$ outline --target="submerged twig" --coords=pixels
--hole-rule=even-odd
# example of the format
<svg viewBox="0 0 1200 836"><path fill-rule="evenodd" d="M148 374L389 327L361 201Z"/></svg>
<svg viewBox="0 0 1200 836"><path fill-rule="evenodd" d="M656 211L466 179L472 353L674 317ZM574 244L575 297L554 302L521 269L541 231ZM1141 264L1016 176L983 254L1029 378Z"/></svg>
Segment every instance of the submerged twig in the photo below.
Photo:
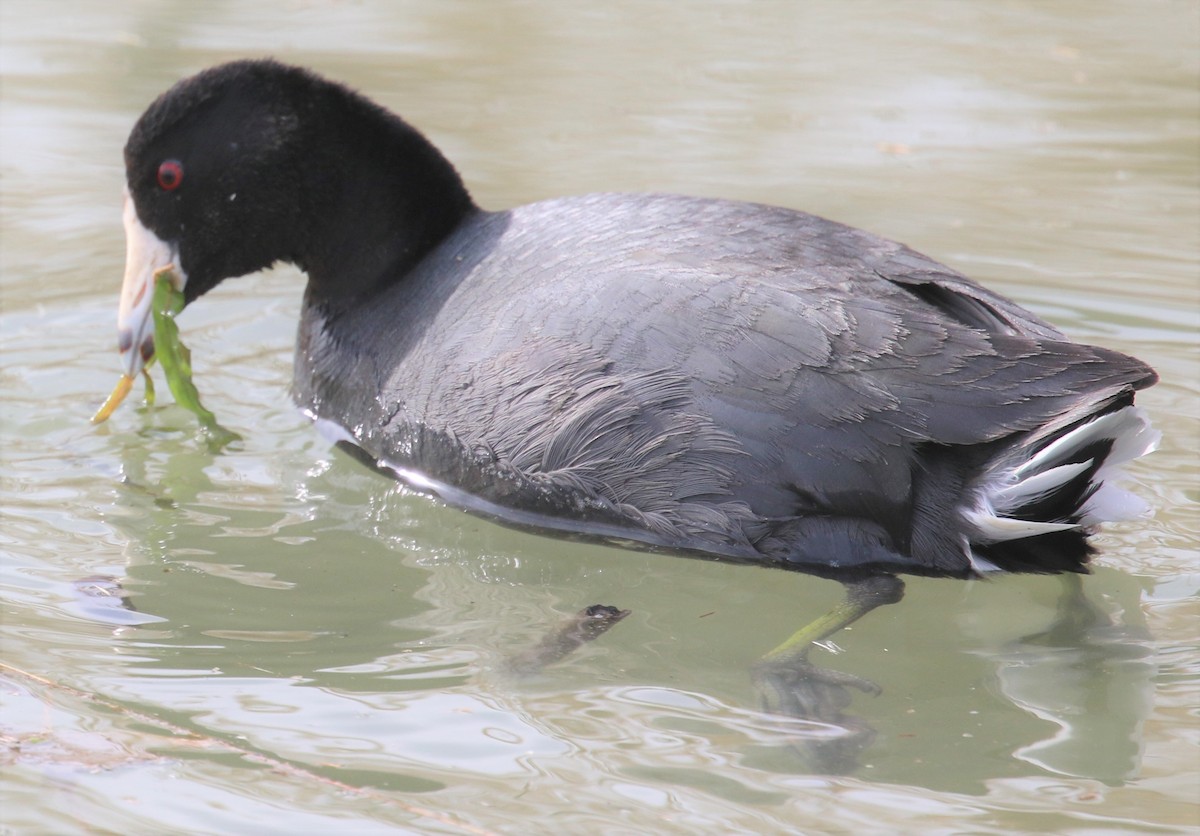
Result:
<svg viewBox="0 0 1200 836"><path fill-rule="evenodd" d="M511 658L508 665L511 671L520 675L535 674L545 667L560 660L585 643L594 640L630 614L631 610L624 610L608 605L592 605L562 622L557 629L545 636L535 647Z"/></svg>

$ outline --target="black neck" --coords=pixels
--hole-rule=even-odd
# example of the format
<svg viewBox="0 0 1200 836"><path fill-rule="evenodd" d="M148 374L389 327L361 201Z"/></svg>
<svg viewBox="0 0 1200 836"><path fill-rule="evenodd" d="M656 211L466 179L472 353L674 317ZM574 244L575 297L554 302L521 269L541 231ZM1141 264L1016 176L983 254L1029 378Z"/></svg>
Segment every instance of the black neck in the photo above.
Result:
<svg viewBox="0 0 1200 836"><path fill-rule="evenodd" d="M309 185L303 198L312 201L304 215L315 220L296 243L295 261L308 275L307 303L320 307L331 319L399 280L463 220L476 209L458 173L444 156L420 133L395 116L363 98L329 95L311 129L317 134L311 147L322 149L303 176ZM339 118L328 118L332 108Z"/></svg>

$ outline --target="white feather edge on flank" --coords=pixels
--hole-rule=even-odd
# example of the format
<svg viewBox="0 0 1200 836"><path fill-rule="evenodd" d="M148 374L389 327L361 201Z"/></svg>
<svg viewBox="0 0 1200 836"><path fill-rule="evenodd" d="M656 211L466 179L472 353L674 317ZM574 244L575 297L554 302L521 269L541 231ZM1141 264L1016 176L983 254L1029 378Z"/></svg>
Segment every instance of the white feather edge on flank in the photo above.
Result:
<svg viewBox="0 0 1200 836"><path fill-rule="evenodd" d="M990 574L1004 571L989 560L976 553L972 548L969 540L967 536L963 535L961 539L963 552L967 557L972 570L977 574L981 576L986 576Z"/></svg>
<svg viewBox="0 0 1200 836"><path fill-rule="evenodd" d="M303 409L302 413L312 421L320 437L331 445L341 442L346 442L357 446L359 442L353 433L333 420L317 417L313 411L308 409Z"/></svg>
<svg viewBox="0 0 1200 836"><path fill-rule="evenodd" d="M964 509L963 515L976 533L971 539L983 543L1006 541L1071 529L1086 529L1103 522L1137 518L1146 515L1149 509L1143 500L1113 483L1123 464L1156 450L1162 434L1153 429L1144 411L1136 406L1128 406L1079 425L1032 455L1028 451L1057 428L1079 419L1076 411L1030 438L1003 457L996 460L975 483L973 506ZM1092 462L1064 463L1067 458L1089 444L1101 439L1111 439L1113 443L1109 454L1091 481L1097 488L1081 507L1078 522L1060 521L1031 521L1012 518L1012 513L1050 493L1091 466ZM979 569L974 563L982 558L972 556L972 567Z"/></svg>

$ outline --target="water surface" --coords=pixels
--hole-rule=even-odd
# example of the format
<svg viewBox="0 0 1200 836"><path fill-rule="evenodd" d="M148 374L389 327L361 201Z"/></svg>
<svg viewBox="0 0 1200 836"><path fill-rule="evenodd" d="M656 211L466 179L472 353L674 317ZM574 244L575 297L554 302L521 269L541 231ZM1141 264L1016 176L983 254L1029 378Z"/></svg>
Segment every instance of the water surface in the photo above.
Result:
<svg viewBox="0 0 1200 836"><path fill-rule="evenodd" d="M4 672L5 791L0 817L14 832L867 832L1180 831L1197 824L1196 715L1200 660L1195 631L1200 534L1196 508L1200 215L1200 18L1193 3L1096 4L1088 2L710 4L410 3L9 3L0 4L0 360L3 646ZM806 209L901 240L1020 300L1076 337L1139 355L1159 368L1164 381L1141 398L1166 436L1161 451L1134 466L1135 490L1158 508L1155 519L1107 528L1085 592L1098 617L1081 621L1056 578L1012 577L979 584L911 578L904 603L872 613L818 661L879 682L882 696L857 696L850 710L877 732L858 768L843 777L813 774L789 724L761 713L748 673L752 660L840 597L836 583L798 575L551 540L494 526L383 480L326 446L291 406L287 392L302 278L290 267L224 285L180 318L208 405L246 440L216 455L196 435L192 416L172 406L123 410L101 429L86 420L115 380L114 316L123 255L120 223L121 147L133 120L175 79L227 58L266 54L308 65L358 87L420 126L456 163L481 205L495 209L561 194L606 190L668 191L746 199ZM531 680L513 679L502 664L559 619L597 601L634 610L612 633Z"/></svg>

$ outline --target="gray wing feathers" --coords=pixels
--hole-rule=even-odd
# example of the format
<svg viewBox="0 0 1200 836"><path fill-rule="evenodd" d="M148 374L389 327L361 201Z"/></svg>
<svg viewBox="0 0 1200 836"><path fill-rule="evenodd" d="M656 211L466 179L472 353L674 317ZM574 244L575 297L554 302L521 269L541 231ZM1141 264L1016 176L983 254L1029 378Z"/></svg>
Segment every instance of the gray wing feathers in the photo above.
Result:
<svg viewBox="0 0 1200 836"><path fill-rule="evenodd" d="M879 508L911 502L915 449L922 444L979 445L1035 428L1094 399L1152 380L1152 372L1133 358L1072 342L1033 314L901 245L812 216L760 206L670 197L595 196L542 203L484 219L438 256L475 265L452 289L438 286L436 258L408 291L438 299L437 322L418 337L402 336L404 355L381 385L384 398L404 405L390 417L442 431L536 485L585 493L674 538L681 529L770 551L800 548L798 541L819 542L841 524L800 521L801 516L831 512L879 520ZM538 230L548 216L572 231L548 243ZM858 528L865 553L883 549L884 535ZM502 258L485 249L490 235L505 238Z"/></svg>

